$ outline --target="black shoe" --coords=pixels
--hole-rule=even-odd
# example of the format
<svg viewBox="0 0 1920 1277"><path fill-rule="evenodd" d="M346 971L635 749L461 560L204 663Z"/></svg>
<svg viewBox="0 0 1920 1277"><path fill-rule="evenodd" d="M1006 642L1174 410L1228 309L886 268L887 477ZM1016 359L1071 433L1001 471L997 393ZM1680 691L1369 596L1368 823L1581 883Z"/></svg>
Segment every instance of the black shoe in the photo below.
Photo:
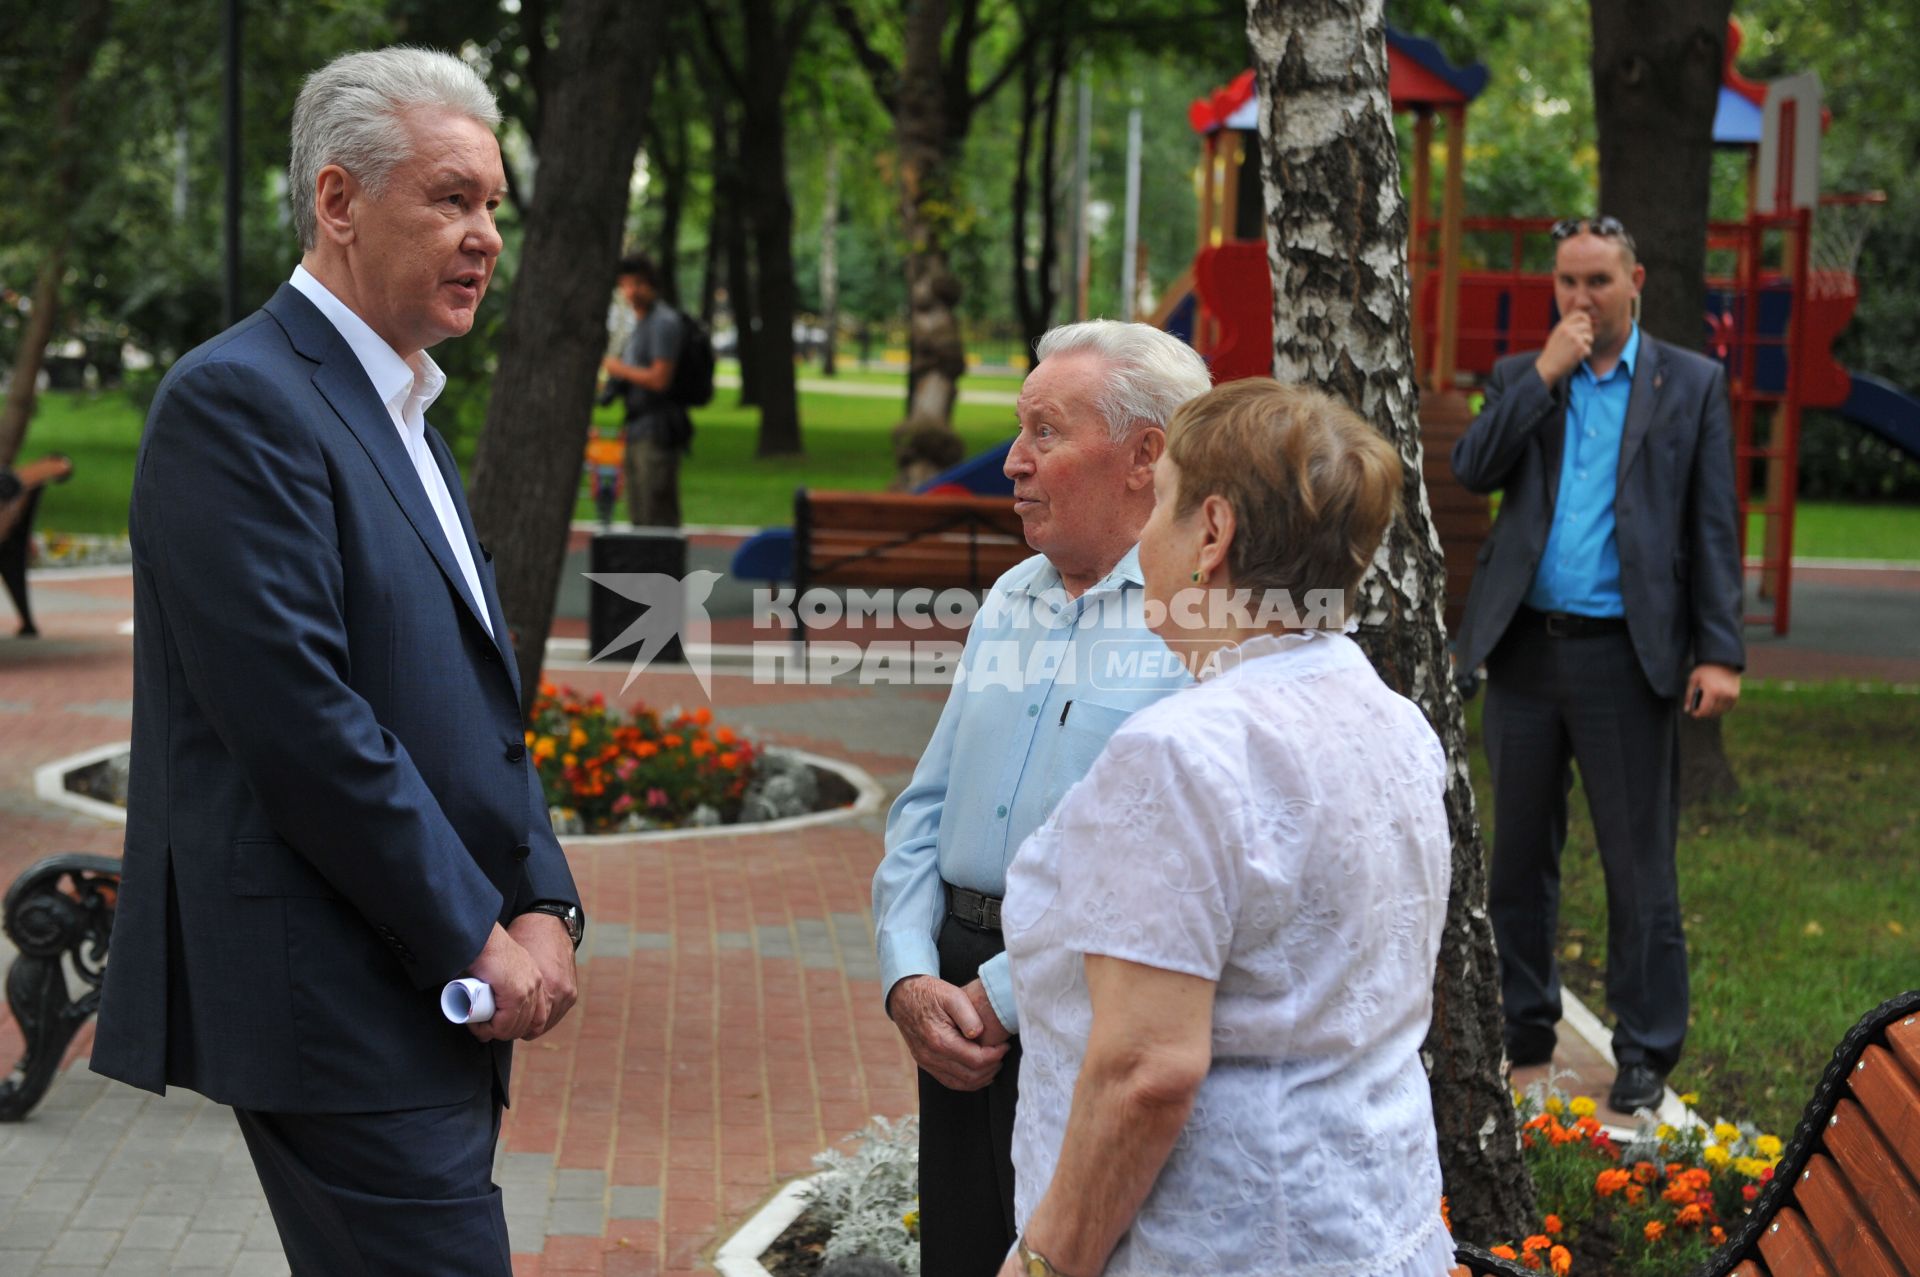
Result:
<svg viewBox="0 0 1920 1277"><path fill-rule="evenodd" d="M1657 1110L1665 1095L1665 1076L1646 1063L1637 1062L1620 1067L1609 1095L1609 1105L1618 1112L1632 1114L1643 1108Z"/></svg>
<svg viewBox="0 0 1920 1277"><path fill-rule="evenodd" d="M1556 1044L1556 1037L1550 1032L1542 1034L1537 1031L1529 1034L1509 1036L1504 1043L1510 1067L1516 1069L1551 1064Z"/></svg>

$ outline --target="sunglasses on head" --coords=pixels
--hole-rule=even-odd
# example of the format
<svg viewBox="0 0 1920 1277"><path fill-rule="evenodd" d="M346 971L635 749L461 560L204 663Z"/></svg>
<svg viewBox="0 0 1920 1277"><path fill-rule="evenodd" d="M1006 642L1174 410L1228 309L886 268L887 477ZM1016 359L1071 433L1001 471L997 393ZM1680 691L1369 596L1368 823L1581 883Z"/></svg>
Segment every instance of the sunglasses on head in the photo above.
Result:
<svg viewBox="0 0 1920 1277"><path fill-rule="evenodd" d="M1554 223L1551 229L1551 236L1556 243L1585 231L1604 238L1630 238L1624 224L1618 219L1609 215L1601 215L1592 217L1577 217L1562 219Z"/></svg>

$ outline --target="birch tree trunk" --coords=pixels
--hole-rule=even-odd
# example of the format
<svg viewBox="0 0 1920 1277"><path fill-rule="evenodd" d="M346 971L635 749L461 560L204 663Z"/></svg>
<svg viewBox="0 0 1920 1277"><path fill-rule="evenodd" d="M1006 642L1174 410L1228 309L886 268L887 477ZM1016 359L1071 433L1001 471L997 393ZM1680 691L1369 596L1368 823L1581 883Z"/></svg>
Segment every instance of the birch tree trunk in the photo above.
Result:
<svg viewBox="0 0 1920 1277"><path fill-rule="evenodd" d="M471 509L479 535L493 548L501 605L512 635L527 702L537 687L580 478L598 365L605 348L608 304L627 208L632 169L649 110L662 21L661 0L566 0L549 93L542 102L538 181L526 219L517 286L512 292L486 424L474 462Z"/></svg>
<svg viewBox="0 0 1920 1277"><path fill-rule="evenodd" d="M957 313L962 287L950 264L947 244L954 201L951 192L953 163L966 127L951 120L943 53L948 17L948 0L911 0L907 7L905 51L894 116L902 220L907 244L906 276L909 312L909 416L945 424L949 421L966 361Z"/></svg>
<svg viewBox="0 0 1920 1277"><path fill-rule="evenodd" d="M1445 800L1453 838L1452 891L1439 958L1433 1021L1425 1052L1455 1235L1481 1244L1524 1235L1538 1216L1504 1077L1497 963L1486 905L1484 858L1469 779L1464 715L1450 672L1443 621L1445 569L1423 482L1406 270L1408 227L1389 103L1382 0L1249 0L1248 30L1258 76L1263 180L1274 297L1275 376L1279 381L1313 384L1350 404L1397 446L1404 466L1403 512L1393 525L1360 592L1361 641L1386 683L1420 705L1446 747L1451 772Z"/></svg>
<svg viewBox="0 0 1920 1277"><path fill-rule="evenodd" d="M840 211L839 167L840 163L840 146L837 136L829 135L825 160L823 206L819 251L820 322L827 336L822 352L821 372L830 378L837 374L838 296L837 243Z"/></svg>

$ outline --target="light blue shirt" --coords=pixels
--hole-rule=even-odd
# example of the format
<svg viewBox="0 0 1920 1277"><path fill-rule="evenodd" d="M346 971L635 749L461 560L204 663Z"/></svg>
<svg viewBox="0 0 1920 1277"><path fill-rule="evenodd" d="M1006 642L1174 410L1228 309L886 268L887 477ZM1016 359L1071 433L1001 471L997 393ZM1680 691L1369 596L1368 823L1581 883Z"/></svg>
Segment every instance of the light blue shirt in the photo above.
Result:
<svg viewBox="0 0 1920 1277"><path fill-rule="evenodd" d="M1626 415L1640 343L1638 324L1634 324L1617 363L1604 378L1595 376L1589 363L1584 360L1571 376L1559 486L1548 541L1525 602L1532 610L1600 617L1624 616L1614 505Z"/></svg>
<svg viewBox="0 0 1920 1277"><path fill-rule="evenodd" d="M995 584L970 628L952 691L911 782L896 800L887 819L885 855L874 876L873 905L883 997L903 977L940 974L936 938L946 913L943 881L998 898L1004 894L1007 867L1023 841L1048 817L1069 788L1083 777L1115 731L1130 714L1193 681L1144 622L1144 592L1136 548L1129 551L1105 578L1077 598L1068 597L1057 570L1039 554L1012 568ZM979 974L994 1012L1011 1033L1019 1029L1005 952L984 963Z"/></svg>

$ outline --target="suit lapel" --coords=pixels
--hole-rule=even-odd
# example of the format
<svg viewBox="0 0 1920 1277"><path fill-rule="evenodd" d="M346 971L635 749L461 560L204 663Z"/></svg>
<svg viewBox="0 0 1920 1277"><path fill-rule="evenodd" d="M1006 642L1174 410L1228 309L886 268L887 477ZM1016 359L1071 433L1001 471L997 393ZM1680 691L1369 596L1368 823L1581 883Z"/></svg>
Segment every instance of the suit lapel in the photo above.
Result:
<svg viewBox="0 0 1920 1277"><path fill-rule="evenodd" d="M482 589L484 606L490 619L493 642L502 657L517 699L519 695L517 666L508 630L490 568L491 556L477 538L459 474L448 447L437 431L429 427L426 434L429 450L446 483Z"/></svg>
<svg viewBox="0 0 1920 1277"><path fill-rule="evenodd" d="M1624 481L1652 426L1659 395L1665 379L1660 345L1642 331L1638 363L1635 368L1622 439L1617 484Z"/></svg>
<svg viewBox="0 0 1920 1277"><path fill-rule="evenodd" d="M1542 466L1546 492L1545 508L1550 517L1557 504L1557 495L1562 473L1570 393L1568 378L1563 378L1551 391L1556 406L1549 429L1543 432L1540 442L1542 453Z"/></svg>
<svg viewBox="0 0 1920 1277"><path fill-rule="evenodd" d="M385 406L378 398L358 358L324 315L291 285L283 285L265 307L280 322L302 354L320 365L312 377L315 386L368 453L391 495L477 625L482 623L462 574L419 477Z"/></svg>

